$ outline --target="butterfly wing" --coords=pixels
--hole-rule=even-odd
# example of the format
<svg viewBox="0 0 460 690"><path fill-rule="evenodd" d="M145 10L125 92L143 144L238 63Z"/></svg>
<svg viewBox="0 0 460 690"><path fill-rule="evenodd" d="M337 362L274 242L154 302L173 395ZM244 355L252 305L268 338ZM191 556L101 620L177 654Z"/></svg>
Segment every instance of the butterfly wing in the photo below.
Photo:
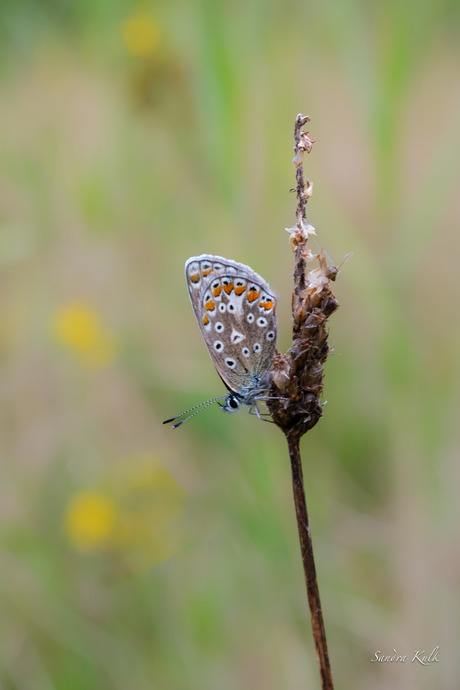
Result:
<svg viewBox="0 0 460 690"><path fill-rule="evenodd" d="M234 261L211 255L190 258L186 263L186 279L193 308L202 335L217 371L229 389L244 396L252 389L256 389L263 384L276 351L277 326L275 313L276 298L266 281L249 267Z"/></svg>

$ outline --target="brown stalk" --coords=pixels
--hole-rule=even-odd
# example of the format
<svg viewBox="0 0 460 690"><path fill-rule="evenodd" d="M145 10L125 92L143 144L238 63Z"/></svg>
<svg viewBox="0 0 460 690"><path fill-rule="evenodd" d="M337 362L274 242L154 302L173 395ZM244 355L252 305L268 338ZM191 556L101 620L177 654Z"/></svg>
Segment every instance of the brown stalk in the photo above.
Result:
<svg viewBox="0 0 460 690"><path fill-rule="evenodd" d="M278 353L273 363L271 397L268 404L274 423L278 425L286 436L291 464L294 499L302 557L314 639L320 670L322 690L333 690L333 683L316 574L309 520L305 497L300 449L300 438L318 422L323 412L320 398L323 388L323 365L329 352L326 327L327 319L339 306L330 288L331 281L335 279L339 269L335 267L328 267L324 253L313 255L307 246L309 235L316 233L306 219L306 204L312 193L312 184L305 180L303 169L304 154L310 152L314 141L303 128L310 118L299 114L295 121L293 162L296 168L297 221L295 226L289 229L291 245L295 255L294 282L292 301L293 335L292 345L286 355ZM316 268L307 268L308 262L316 262Z"/></svg>

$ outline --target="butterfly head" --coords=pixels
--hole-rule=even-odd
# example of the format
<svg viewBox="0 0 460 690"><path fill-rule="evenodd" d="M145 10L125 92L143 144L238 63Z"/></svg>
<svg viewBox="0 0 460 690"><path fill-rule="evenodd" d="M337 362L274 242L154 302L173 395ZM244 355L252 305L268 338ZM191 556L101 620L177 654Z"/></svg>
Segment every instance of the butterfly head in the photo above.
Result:
<svg viewBox="0 0 460 690"><path fill-rule="evenodd" d="M229 413L233 413L238 412L243 401L234 393L232 392L227 394L225 398L225 402L221 406L222 410Z"/></svg>

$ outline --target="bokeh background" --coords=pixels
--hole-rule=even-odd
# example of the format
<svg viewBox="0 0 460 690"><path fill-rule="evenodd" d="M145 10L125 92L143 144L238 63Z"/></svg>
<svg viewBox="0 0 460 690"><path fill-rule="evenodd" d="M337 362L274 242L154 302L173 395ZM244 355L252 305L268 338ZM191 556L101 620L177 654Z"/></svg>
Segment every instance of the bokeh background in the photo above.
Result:
<svg viewBox="0 0 460 690"><path fill-rule="evenodd" d="M227 416L211 408L175 432L160 421L223 391L196 327L183 278L183 263L191 254L215 253L247 263L266 278L279 295L280 349L289 347L292 255L284 228L294 223L292 132L298 111L311 115L310 132L317 140L305 170L315 186L308 216L335 264L353 250L335 285L341 308L329 323L334 352L327 363L324 418L301 442L321 594L336 688L457 689L460 604L458 288L459 219L459 3L454 0L313 2L178 0L171 2L3 0L0 10L0 472L0 690L230 690L256 687L272 690L319 687L291 495L290 470L284 440L277 429L243 413ZM416 650L429 652L439 644L439 662L427 667L409 662ZM390 653L408 654L407 664L371 663L375 652Z"/></svg>

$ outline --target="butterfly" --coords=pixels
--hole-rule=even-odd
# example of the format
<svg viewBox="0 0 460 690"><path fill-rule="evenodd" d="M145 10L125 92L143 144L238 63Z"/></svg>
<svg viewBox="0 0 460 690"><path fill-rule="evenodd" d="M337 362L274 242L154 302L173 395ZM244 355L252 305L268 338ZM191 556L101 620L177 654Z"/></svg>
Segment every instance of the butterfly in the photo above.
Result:
<svg viewBox="0 0 460 690"><path fill-rule="evenodd" d="M187 259L185 266L185 277L193 310L202 336L218 374L229 392L225 395L204 402L163 423L172 422L193 411L189 416L172 426L176 428L212 403L218 402L224 411L232 413L238 411L242 405L249 407L251 412L262 418L256 402L265 398L270 386L270 368L276 352L277 326L275 312L277 299L267 282L250 267L232 260L208 254Z"/></svg>

